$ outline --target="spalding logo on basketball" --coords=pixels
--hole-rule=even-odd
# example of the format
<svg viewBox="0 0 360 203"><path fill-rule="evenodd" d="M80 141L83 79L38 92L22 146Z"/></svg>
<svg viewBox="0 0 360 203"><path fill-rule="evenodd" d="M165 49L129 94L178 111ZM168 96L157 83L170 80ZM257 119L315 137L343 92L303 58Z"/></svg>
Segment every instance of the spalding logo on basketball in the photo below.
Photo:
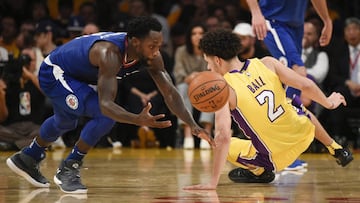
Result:
<svg viewBox="0 0 360 203"><path fill-rule="evenodd" d="M200 111L205 112L214 112L218 110L223 107L226 103L228 99L229 95L229 89L228 85L225 80L220 74L213 72L205 71L200 73L193 79L189 85L188 91L188 95L191 102L194 107Z"/></svg>

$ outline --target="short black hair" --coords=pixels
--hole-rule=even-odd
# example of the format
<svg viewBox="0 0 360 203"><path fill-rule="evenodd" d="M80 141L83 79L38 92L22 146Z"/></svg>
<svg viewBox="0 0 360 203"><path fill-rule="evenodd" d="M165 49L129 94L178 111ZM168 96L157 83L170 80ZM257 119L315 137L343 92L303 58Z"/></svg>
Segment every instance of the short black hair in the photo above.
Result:
<svg viewBox="0 0 360 203"><path fill-rule="evenodd" d="M158 20L152 17L146 16L138 16L140 17L136 17L129 21L127 34L129 38L135 37L141 39L145 38L149 33L151 31L155 31L159 32L162 30L162 26Z"/></svg>
<svg viewBox="0 0 360 203"><path fill-rule="evenodd" d="M241 42L239 37L235 34L228 30L222 29L218 29L216 30L207 32L200 41L200 48L206 55L213 56L217 56L225 60L228 60L233 58L237 56L240 50L241 46Z"/></svg>

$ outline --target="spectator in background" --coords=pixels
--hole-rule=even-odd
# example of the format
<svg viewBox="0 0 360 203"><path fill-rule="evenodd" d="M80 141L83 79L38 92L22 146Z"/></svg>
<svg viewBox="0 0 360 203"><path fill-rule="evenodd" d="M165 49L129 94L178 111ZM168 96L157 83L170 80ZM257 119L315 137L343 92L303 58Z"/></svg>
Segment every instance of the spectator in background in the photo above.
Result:
<svg viewBox="0 0 360 203"><path fill-rule="evenodd" d="M87 35L99 32L100 30L100 28L94 23L89 23L87 24L86 24L82 30L82 34L81 32L82 35Z"/></svg>
<svg viewBox="0 0 360 203"><path fill-rule="evenodd" d="M304 22L304 33L302 43L302 59L307 73L307 77L311 79L315 82L322 88L323 86L323 82L328 73L329 67L329 60L328 56L326 52L320 49L319 40L321 33L320 21L315 19ZM305 106L309 110L316 115L318 115L318 111L316 103L311 100L311 99L301 96L302 102Z"/></svg>
<svg viewBox="0 0 360 203"><path fill-rule="evenodd" d="M217 29L221 27L220 20L219 21L218 17L214 16L208 16L205 21L205 25L207 30L210 31L212 31Z"/></svg>
<svg viewBox="0 0 360 203"><path fill-rule="evenodd" d="M23 42L22 44L22 48L23 52L26 51L30 56L34 55L35 56L31 58L34 60L31 60L30 65L34 71L33 73L37 76L40 68L40 66L44 58L41 52L40 48L36 47L35 43L34 34L36 32L32 31L28 31L30 32L26 32L22 33Z"/></svg>
<svg viewBox="0 0 360 203"><path fill-rule="evenodd" d="M186 25L182 23L179 22L172 26L171 31L171 36L170 38L172 42L172 53L175 53L176 49L181 46L185 44L186 32Z"/></svg>
<svg viewBox="0 0 360 203"><path fill-rule="evenodd" d="M66 29L68 26L70 22L72 17L74 16L74 12L73 7L74 7L73 0L58 0L58 6L57 4L58 11L58 15L56 19L55 18L55 23L61 27L62 29Z"/></svg>
<svg viewBox="0 0 360 203"><path fill-rule="evenodd" d="M347 102L347 108L339 108L328 113L330 114L326 117L328 121L329 130L333 133L336 139L343 143L347 143L347 141L352 140L354 136L351 136L352 132L351 132L347 122L347 118L355 113L350 112L355 108L360 108L360 34L360 22L359 18L352 17L345 20L344 35L345 43L342 47L338 48L337 54L331 62L331 65L326 83L327 88L331 91L336 91L343 94Z"/></svg>
<svg viewBox="0 0 360 203"><path fill-rule="evenodd" d="M24 42L31 40L31 44L34 40L34 39L29 39L28 35L29 36L31 36L33 38L34 36L33 37L35 30L35 25L32 20L29 20L22 22L20 26L19 32L16 38L16 46L21 50L25 47L24 43L25 44L29 42Z"/></svg>
<svg viewBox="0 0 360 203"><path fill-rule="evenodd" d="M88 1L86 1L82 3L79 8L79 13L78 18L80 18L84 24L91 23L96 23L98 22L97 9L96 5L94 2Z"/></svg>
<svg viewBox="0 0 360 203"><path fill-rule="evenodd" d="M233 32L238 35L241 40L241 47L238 56L241 61L244 61L245 59L256 58L254 57L261 58L270 55L267 50L263 49L257 42L256 36L255 35L250 24L246 23L239 23L234 27Z"/></svg>
<svg viewBox="0 0 360 203"><path fill-rule="evenodd" d="M39 22L36 26L35 35L36 46L40 48L43 55L45 57L53 50L57 47L55 43L56 38L57 34L57 28L55 24L50 20L44 20Z"/></svg>
<svg viewBox="0 0 360 203"><path fill-rule="evenodd" d="M233 29L233 25L229 20L225 19L221 21L220 22L220 27L221 29L225 29L232 30Z"/></svg>
<svg viewBox="0 0 360 203"><path fill-rule="evenodd" d="M58 30L58 37L61 38L63 43L65 43L70 40L80 35L81 33L82 28L84 25L84 21L78 16L74 15L74 4L73 0L58 0L57 6L58 10L58 15L54 22L57 26Z"/></svg>
<svg viewBox="0 0 360 203"><path fill-rule="evenodd" d="M206 68L207 66L206 61L204 60L202 51L199 48L199 42L203 35L206 31L206 28L203 24L195 23L190 25L187 31L185 45L178 47L175 53L174 68L174 75L176 80L176 84L178 89L184 100L186 106L190 112L194 111L187 94L189 84L192 80L199 72L207 70ZM181 126L184 134L184 140L183 147L186 149L190 149L194 148L194 140L193 136L191 132L190 126L186 125L182 120L178 120L180 128ZM210 134L212 130L214 114L212 113L205 113L201 112L200 115L199 121ZM209 148L208 142L201 140L200 144L200 148Z"/></svg>
<svg viewBox="0 0 360 203"><path fill-rule="evenodd" d="M69 33L69 37L68 39L70 40L76 38L74 37L78 37L82 35L82 31L85 25L81 20L80 22L78 18L72 18L69 23L67 29L68 35Z"/></svg>
<svg viewBox="0 0 360 203"><path fill-rule="evenodd" d="M315 19L304 22L304 34L302 42L302 59L307 70L307 74L311 75L315 79L316 83L322 87L322 84L328 73L329 67L329 60L328 56L326 52L320 49L319 40L321 33L320 22Z"/></svg>
<svg viewBox="0 0 360 203"><path fill-rule="evenodd" d="M0 131L0 142L2 142L1 147L4 150L9 150L20 149L30 144L35 136L39 135L40 124L43 118L45 98L40 89L38 79L35 73L36 69L35 65L36 57L35 51L29 47L22 50L21 55L18 60L13 60L8 63L0 80L0 116L1 120Z"/></svg>
<svg viewBox="0 0 360 203"><path fill-rule="evenodd" d="M42 20L49 19L50 19L49 12L49 10L45 1L33 1L30 9L32 13L32 20L36 23Z"/></svg>
<svg viewBox="0 0 360 203"><path fill-rule="evenodd" d="M17 58L19 55L20 51L16 45L17 30L17 26L15 20L12 16L6 16L1 19L1 25L0 42L0 46L5 48L7 51L11 59L12 58Z"/></svg>
<svg viewBox="0 0 360 203"><path fill-rule="evenodd" d="M5 16L10 15L14 18L17 23L18 24L19 24L23 21L29 18L29 6L31 1L23 0L2 0L0 4L0 16Z"/></svg>

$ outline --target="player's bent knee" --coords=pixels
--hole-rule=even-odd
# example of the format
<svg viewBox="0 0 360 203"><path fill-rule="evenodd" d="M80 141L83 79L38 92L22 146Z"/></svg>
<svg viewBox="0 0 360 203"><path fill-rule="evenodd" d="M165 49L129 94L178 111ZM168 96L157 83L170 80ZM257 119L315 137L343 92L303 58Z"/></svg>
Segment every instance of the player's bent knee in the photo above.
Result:
<svg viewBox="0 0 360 203"><path fill-rule="evenodd" d="M52 142L54 141L60 136L71 130L75 129L77 125L78 121L76 120L63 120L60 122L56 122L56 118L55 120L54 117L50 117L43 123L40 129L40 137L44 140L48 142Z"/></svg>
<svg viewBox="0 0 360 203"><path fill-rule="evenodd" d="M115 123L113 120L106 117L97 117L87 122L87 123L84 127L81 133L81 139L85 141L88 145L95 146L98 141L105 135L110 132Z"/></svg>

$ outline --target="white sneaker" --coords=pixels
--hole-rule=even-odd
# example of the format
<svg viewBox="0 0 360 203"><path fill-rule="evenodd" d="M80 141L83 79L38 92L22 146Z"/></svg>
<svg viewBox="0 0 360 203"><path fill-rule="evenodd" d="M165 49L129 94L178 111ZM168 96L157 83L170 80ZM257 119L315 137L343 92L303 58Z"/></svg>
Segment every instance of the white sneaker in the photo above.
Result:
<svg viewBox="0 0 360 203"><path fill-rule="evenodd" d="M122 147L122 143L119 141L114 141L109 137L107 137L107 141L111 144L113 148L117 149Z"/></svg>
<svg viewBox="0 0 360 203"><path fill-rule="evenodd" d="M114 149L115 148L121 148L122 147L122 143L119 141L114 141L116 142L111 143Z"/></svg>
<svg viewBox="0 0 360 203"><path fill-rule="evenodd" d="M210 149L211 147L209 143L205 140L201 139L200 144L200 149Z"/></svg>
<svg viewBox="0 0 360 203"><path fill-rule="evenodd" d="M184 140L183 148L186 149L193 149L194 147L194 141L193 137L185 137Z"/></svg>

